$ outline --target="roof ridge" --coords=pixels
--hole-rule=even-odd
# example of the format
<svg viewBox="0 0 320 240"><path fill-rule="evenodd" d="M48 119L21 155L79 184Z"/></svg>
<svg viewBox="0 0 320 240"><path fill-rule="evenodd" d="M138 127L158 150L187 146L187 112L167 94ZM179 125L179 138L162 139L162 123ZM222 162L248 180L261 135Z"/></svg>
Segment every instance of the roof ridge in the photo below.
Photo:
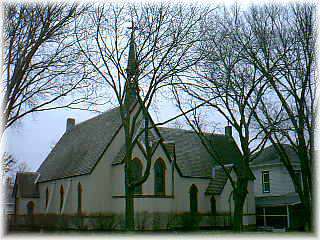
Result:
<svg viewBox="0 0 320 240"><path fill-rule="evenodd" d="M180 130L186 132L197 133L193 130L191 130L179 128L163 127L158 127L159 129L163 128L161 129L165 129ZM219 133L215 133L203 132L204 134L222 136L226 136L225 134Z"/></svg>
<svg viewBox="0 0 320 240"><path fill-rule="evenodd" d="M98 118L102 116L107 113L109 113L114 110L120 107L118 106L113 108L112 108L102 113L101 113L98 115L83 121L77 124L75 124L74 128L70 131L72 131L72 130L80 125L81 125L90 121Z"/></svg>
<svg viewBox="0 0 320 240"><path fill-rule="evenodd" d="M17 172L17 174L39 174L39 173L35 171L36 172L31 172L27 171L29 172Z"/></svg>

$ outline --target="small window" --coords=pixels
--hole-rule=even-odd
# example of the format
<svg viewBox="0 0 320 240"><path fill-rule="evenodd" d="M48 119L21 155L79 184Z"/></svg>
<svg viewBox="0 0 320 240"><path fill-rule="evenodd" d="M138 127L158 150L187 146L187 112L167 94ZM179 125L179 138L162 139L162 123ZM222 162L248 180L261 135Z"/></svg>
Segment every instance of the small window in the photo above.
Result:
<svg viewBox="0 0 320 240"><path fill-rule="evenodd" d="M62 185L60 187L60 213L62 211L64 200L64 189Z"/></svg>
<svg viewBox="0 0 320 240"><path fill-rule="evenodd" d="M49 190L50 189L46 188L45 197L45 208L49 207L48 206L49 196Z"/></svg>
<svg viewBox="0 0 320 240"><path fill-rule="evenodd" d="M34 214L34 205L33 201L29 201L27 205L27 213L30 217L31 216Z"/></svg>
<svg viewBox="0 0 320 240"><path fill-rule="evenodd" d="M190 197L190 209L191 213L197 213L198 211L198 191L197 187L193 184L192 185L190 188L190 193L189 191Z"/></svg>
<svg viewBox="0 0 320 240"><path fill-rule="evenodd" d="M216 200L214 196L212 196L210 200L211 204L211 213L212 215L216 215Z"/></svg>
<svg viewBox="0 0 320 240"><path fill-rule="evenodd" d="M78 214L80 215L82 211L82 186L79 182L78 184Z"/></svg>
<svg viewBox="0 0 320 240"><path fill-rule="evenodd" d="M132 180L130 181L135 181L139 179L142 175L142 164L140 160L136 158L131 161ZM141 194L142 192L142 184L135 186L134 190L134 194Z"/></svg>
<svg viewBox="0 0 320 240"><path fill-rule="evenodd" d="M262 171L262 185L263 193L270 193L270 180L269 171Z"/></svg>
<svg viewBox="0 0 320 240"><path fill-rule="evenodd" d="M156 195L165 195L165 171L166 169L165 164L162 159L158 159L155 163L154 168L154 177L155 190L154 190Z"/></svg>

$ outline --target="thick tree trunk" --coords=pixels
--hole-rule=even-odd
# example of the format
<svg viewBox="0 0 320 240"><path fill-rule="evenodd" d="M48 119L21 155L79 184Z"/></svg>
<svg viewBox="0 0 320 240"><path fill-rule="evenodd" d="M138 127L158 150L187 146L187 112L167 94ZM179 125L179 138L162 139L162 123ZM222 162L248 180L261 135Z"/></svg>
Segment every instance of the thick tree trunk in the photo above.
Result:
<svg viewBox="0 0 320 240"><path fill-rule="evenodd" d="M301 201L304 207L305 217L305 223L304 227L305 231L309 232L313 231L313 220L312 204L310 199L308 195L309 194L304 194L304 197L305 199Z"/></svg>
<svg viewBox="0 0 320 240"><path fill-rule="evenodd" d="M299 146L299 149L298 154L300 159L300 163L302 176L302 196L301 202L304 207L305 215L305 231L312 231L313 219L312 212L313 214L312 205L312 173L310 166L310 158L309 160L308 155L307 148L304 146Z"/></svg>
<svg viewBox="0 0 320 240"><path fill-rule="evenodd" d="M131 182L132 178L131 167L130 162L132 158L132 151L128 149L131 149L131 142L126 137L127 144L127 155L125 161L125 227L127 231L134 231L135 227L134 218L134 206L133 191L133 187L129 186Z"/></svg>
<svg viewBox="0 0 320 240"><path fill-rule="evenodd" d="M127 189L126 195L125 212L125 218L126 230L129 231L133 231L135 230L134 215L134 204L133 193L132 189L130 189L126 187Z"/></svg>
<svg viewBox="0 0 320 240"><path fill-rule="evenodd" d="M243 210L246 197L247 193L247 187L248 181L246 180L239 180L237 184L237 188L235 189L233 194L234 206L234 213L232 227L233 227L233 231L238 232L242 231L243 221Z"/></svg>

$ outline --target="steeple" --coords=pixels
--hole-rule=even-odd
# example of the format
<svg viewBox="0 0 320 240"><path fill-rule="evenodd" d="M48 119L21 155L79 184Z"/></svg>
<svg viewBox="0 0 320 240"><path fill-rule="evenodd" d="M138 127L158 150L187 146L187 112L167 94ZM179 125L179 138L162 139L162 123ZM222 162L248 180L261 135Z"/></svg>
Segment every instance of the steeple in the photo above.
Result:
<svg viewBox="0 0 320 240"><path fill-rule="evenodd" d="M135 39L135 35L134 33L135 29L133 21L132 22L132 26L128 29L132 29L129 47L129 52L127 70L127 75L125 103L131 103L134 98L135 100L137 92L138 88L137 78L139 71L136 48Z"/></svg>

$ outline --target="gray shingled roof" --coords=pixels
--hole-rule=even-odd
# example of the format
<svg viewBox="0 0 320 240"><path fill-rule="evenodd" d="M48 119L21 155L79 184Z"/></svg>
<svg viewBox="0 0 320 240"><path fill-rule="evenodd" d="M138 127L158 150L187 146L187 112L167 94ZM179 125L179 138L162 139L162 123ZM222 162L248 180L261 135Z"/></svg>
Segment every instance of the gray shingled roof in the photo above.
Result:
<svg viewBox="0 0 320 240"><path fill-rule="evenodd" d="M71 176L90 173L99 159L100 157L111 142L115 134L121 125L121 121L119 112L119 108L115 108L96 117L76 125L71 131L64 133L64 134L38 170L40 177L39 182Z"/></svg>
<svg viewBox="0 0 320 240"><path fill-rule="evenodd" d="M251 164L252 166L256 165L269 164L274 164L281 163L280 157L273 145L271 145L262 150L261 154L258 155L256 159L253 160ZM293 148L289 145L287 144L283 144L284 147L292 163L299 164L299 159L296 153Z"/></svg>
<svg viewBox="0 0 320 240"><path fill-rule="evenodd" d="M227 175L221 167L220 169L216 169L215 173L215 177L211 179L209 184L206 190L205 194L208 195L219 195L223 189L228 179ZM232 167L227 167L229 168L225 168L229 171L230 174Z"/></svg>
<svg viewBox="0 0 320 240"><path fill-rule="evenodd" d="M199 177L211 177L212 166L217 165L213 161L212 157L208 153L204 146L202 145L201 141L195 132L188 130L180 129L166 128L160 127L162 128L158 128L162 137L163 137L165 141L174 141L176 148L176 161L179 168L184 176ZM210 134L212 145L215 149L222 164L227 164L234 163L241 157L241 153L233 139L224 135L216 134Z"/></svg>
<svg viewBox="0 0 320 240"><path fill-rule="evenodd" d="M284 195L276 196L271 196L257 197L255 198L257 207L262 207L277 206L292 205L296 204L301 203L299 196L297 193L293 192L294 193L289 193Z"/></svg>
<svg viewBox="0 0 320 240"><path fill-rule="evenodd" d="M30 198L38 198L39 196L39 191L38 186L35 182L39 175L39 173L31 172L20 172L16 174L16 178L14 187L13 191L13 195L15 195L18 187L20 194L21 197Z"/></svg>

